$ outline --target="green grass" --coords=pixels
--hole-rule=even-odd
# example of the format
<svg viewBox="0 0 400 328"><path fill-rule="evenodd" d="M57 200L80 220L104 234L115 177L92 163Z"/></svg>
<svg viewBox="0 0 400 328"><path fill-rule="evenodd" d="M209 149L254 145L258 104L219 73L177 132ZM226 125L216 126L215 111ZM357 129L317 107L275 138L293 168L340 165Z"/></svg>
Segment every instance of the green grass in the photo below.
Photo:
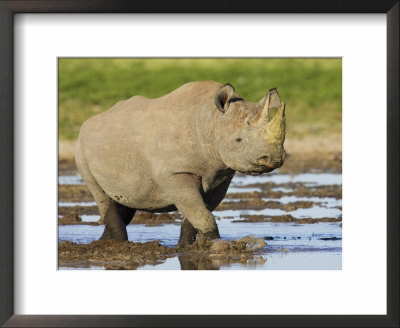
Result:
<svg viewBox="0 0 400 328"><path fill-rule="evenodd" d="M78 137L80 125L91 116L106 110L119 101L139 94L151 98L159 97L190 81L213 80L223 83L231 83L242 97L253 102L259 101L271 87L278 87L281 98L287 105L287 136L297 137L305 134L336 133L341 132L342 73L341 66L341 59L84 59L80 58L74 59L59 59L59 138L72 140Z"/></svg>

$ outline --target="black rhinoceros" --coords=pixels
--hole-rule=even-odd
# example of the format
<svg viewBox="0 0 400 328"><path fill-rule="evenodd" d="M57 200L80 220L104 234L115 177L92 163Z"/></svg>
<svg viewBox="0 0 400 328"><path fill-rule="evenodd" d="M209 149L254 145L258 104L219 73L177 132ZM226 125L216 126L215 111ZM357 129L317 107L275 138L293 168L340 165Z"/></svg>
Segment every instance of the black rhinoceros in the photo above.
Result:
<svg viewBox="0 0 400 328"><path fill-rule="evenodd" d="M283 146L285 135L285 105L281 105L276 89L271 89L260 102L254 103L243 100L229 83L224 85L211 81L187 83L168 94L156 99L149 99L142 96L136 96L118 103L108 110L89 119L82 125L77 143L75 159L79 172L97 202L100 214L105 223L105 229L101 239L127 240L127 227L137 209L153 212L164 212L178 209L184 215L178 246L185 246L194 242L198 233L204 238L216 239L220 237L217 225L212 212L222 200L236 171L246 174L256 175L269 172L281 166L286 155ZM270 120L270 108L279 108L274 118Z"/></svg>

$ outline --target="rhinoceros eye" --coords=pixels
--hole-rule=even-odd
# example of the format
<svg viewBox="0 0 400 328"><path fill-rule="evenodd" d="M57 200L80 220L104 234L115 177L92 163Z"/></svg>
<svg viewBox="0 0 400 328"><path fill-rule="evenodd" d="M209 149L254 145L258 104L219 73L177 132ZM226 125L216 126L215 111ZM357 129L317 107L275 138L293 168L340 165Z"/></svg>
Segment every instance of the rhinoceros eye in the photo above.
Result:
<svg viewBox="0 0 400 328"><path fill-rule="evenodd" d="M242 138L237 138L236 140L237 142L241 142L242 140Z"/></svg>

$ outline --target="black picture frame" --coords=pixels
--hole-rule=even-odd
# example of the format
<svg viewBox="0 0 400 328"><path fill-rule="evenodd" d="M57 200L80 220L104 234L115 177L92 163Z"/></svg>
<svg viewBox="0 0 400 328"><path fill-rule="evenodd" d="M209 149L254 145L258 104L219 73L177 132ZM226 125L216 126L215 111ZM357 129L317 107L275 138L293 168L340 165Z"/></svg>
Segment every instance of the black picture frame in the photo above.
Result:
<svg viewBox="0 0 400 328"><path fill-rule="evenodd" d="M0 207L2 211L0 219L0 323L6 327L146 327L168 326L183 327L214 326L247 327L399 327L399 148L399 1L393 0L222 0L185 1L181 0L94 0L90 1L62 0L36 0L30 1L0 0L0 131ZM387 315L294 315L288 316L276 315L226 316L222 315L204 316L171 315L167 316L145 315L119 315L115 316L83 315L14 315L13 298L14 281L13 260L13 223L14 207L19 205L14 201L19 195L14 195L13 126L13 41L14 17L15 13L385 13L387 18Z"/></svg>

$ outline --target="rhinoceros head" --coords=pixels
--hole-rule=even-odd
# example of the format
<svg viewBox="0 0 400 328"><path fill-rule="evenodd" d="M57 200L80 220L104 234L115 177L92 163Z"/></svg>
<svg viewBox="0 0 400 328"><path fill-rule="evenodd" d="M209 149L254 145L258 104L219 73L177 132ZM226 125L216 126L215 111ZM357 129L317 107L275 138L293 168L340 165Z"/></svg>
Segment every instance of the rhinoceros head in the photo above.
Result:
<svg viewBox="0 0 400 328"><path fill-rule="evenodd" d="M216 106L222 114L218 121L216 135L218 151L224 164L234 170L247 174L255 175L268 172L280 167L283 164L286 154L283 146L285 138L285 105L280 103L280 99L276 89L272 89L267 92L266 96L257 103L248 102L239 97L230 84L226 84L217 91L214 100ZM279 108L275 116L271 119L270 108Z"/></svg>

